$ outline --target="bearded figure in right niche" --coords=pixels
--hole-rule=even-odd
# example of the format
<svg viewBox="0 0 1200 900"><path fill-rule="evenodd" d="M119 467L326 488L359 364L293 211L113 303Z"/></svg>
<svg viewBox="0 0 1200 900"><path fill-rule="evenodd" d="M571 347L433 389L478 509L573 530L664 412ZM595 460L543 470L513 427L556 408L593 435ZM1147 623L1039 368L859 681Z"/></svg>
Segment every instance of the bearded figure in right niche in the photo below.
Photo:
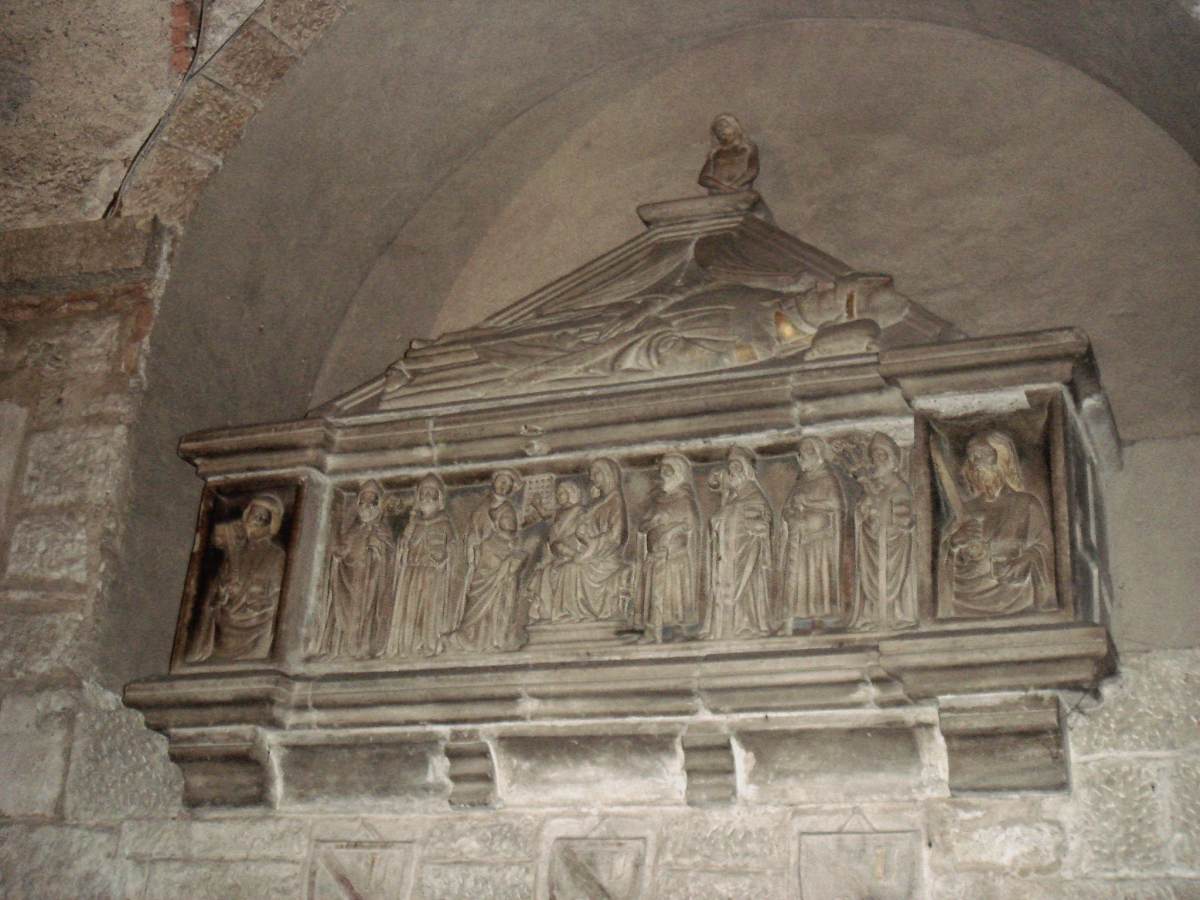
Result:
<svg viewBox="0 0 1200 900"><path fill-rule="evenodd" d="M700 623L701 526L699 508L694 488L691 463L685 456L670 452L662 457L659 468L660 485L651 497L650 507L639 524L639 547L640 577L634 624L643 630L645 638L659 642L695 635Z"/></svg>
<svg viewBox="0 0 1200 900"><path fill-rule="evenodd" d="M825 443L818 438L806 437L799 442L798 451L800 474L785 503L782 514L782 575L781 594L786 624L793 633L804 633L818 624L829 627L840 624L845 614L842 604L840 583L842 535L846 502L842 486L828 461Z"/></svg>
<svg viewBox="0 0 1200 900"><path fill-rule="evenodd" d="M1009 436L997 430L973 436L968 443L961 473L968 495L963 497L952 477L948 477L944 457L935 449L934 459L951 512L951 520L945 528L939 552L939 616L978 617L1057 609L1053 572L1052 530L1042 502L1025 488L1016 446Z"/></svg>
<svg viewBox="0 0 1200 900"><path fill-rule="evenodd" d="M710 520L710 600L703 629L703 636L714 639L732 639L770 635L777 628L770 598L772 525L773 515L769 501L757 479L754 453L736 446L730 451L727 466L711 475L707 485L720 494L720 507Z"/></svg>
<svg viewBox="0 0 1200 900"><path fill-rule="evenodd" d="M868 445L869 468L860 478L864 493L855 510L856 588L850 626L857 629L881 628L892 629L907 627L916 624L916 587L913 570L914 515L912 490L901 474L902 457L898 445L884 433L875 433Z"/></svg>

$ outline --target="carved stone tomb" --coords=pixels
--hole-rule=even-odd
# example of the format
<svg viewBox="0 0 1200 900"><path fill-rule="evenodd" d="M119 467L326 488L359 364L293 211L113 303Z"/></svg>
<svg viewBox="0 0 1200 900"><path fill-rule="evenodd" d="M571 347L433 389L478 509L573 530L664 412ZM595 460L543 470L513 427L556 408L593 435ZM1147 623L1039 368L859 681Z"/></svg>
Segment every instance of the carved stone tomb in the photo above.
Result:
<svg viewBox="0 0 1200 900"><path fill-rule="evenodd" d="M1086 336L1069 329L972 339L898 292L888 276L860 272L777 228L743 170L758 159L747 150L706 166L711 196L641 206L646 232L477 325L414 345L381 376L299 421L193 433L180 446L205 483L169 675L130 684L126 699L167 735L191 804L278 806L538 803L575 798L572 762L622 774L613 802L782 803L818 799L849 778L884 797L898 779L917 792L931 788L931 749L945 741L951 791L1065 787L1057 688L1091 689L1115 664L1105 624L1109 602L1094 465L1109 422ZM631 895L646 866L640 842L565 837L554 844L545 877ZM840 834L807 836L801 866L866 855L892 861L871 878L883 897L907 892L908 834ZM359 867L374 849L350 844L325 847L317 886ZM407 878L402 853L379 878Z"/></svg>

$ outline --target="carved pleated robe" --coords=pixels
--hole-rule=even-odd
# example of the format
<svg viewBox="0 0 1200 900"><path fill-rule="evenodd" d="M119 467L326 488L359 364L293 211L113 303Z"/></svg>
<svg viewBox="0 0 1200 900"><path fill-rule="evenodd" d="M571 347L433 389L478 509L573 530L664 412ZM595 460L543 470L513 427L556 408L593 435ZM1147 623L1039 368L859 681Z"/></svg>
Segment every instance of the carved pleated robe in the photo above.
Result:
<svg viewBox="0 0 1200 900"><path fill-rule="evenodd" d="M578 534L587 510L581 505L573 505L559 511L547 533L542 562L531 578L531 592L534 604L530 614L531 620L547 622L582 621L591 617L585 606L586 582L582 558L587 545Z"/></svg>
<svg viewBox="0 0 1200 900"><path fill-rule="evenodd" d="M651 508L641 524L644 540L635 624L660 637L664 626L682 627L700 625L701 536L699 511L695 496L690 489L679 489L668 493L660 490L654 495Z"/></svg>
<svg viewBox="0 0 1200 900"><path fill-rule="evenodd" d="M364 523L356 518L341 534L332 549L329 578L325 600L325 613L317 641L309 651L319 656L362 658L370 656L379 606L390 602L393 548L388 528L380 522Z"/></svg>
<svg viewBox="0 0 1200 900"><path fill-rule="evenodd" d="M397 551L393 617L385 651L387 656L434 655L443 649L442 635L447 629L452 607L452 565L457 543L455 529L446 512L442 510L427 518L415 513L409 520L398 543Z"/></svg>
<svg viewBox="0 0 1200 900"><path fill-rule="evenodd" d="M721 639L766 635L775 630L776 625L771 606L770 589L772 513L768 500L757 482L747 479L726 494L720 510L712 517L710 525L710 600L703 632L707 638Z"/></svg>
<svg viewBox="0 0 1200 900"><path fill-rule="evenodd" d="M579 558L584 588L583 606L590 617L600 620L616 619L622 616L622 598L627 595L629 569L623 557L627 531L626 512L623 498L619 490L613 490L588 509L577 532L584 543L584 549Z"/></svg>
<svg viewBox="0 0 1200 900"><path fill-rule="evenodd" d="M992 502L981 496L964 502L963 520L974 519L980 521L982 540L955 547L949 539L961 521L955 521L946 531L939 554L939 614L946 616L978 616L1011 614L1026 611L1055 609L1057 602L1053 577L1053 555L1050 525L1041 501L1031 493L1006 489Z"/></svg>
<svg viewBox="0 0 1200 900"><path fill-rule="evenodd" d="M913 501L911 489L898 475L892 474L868 481L866 491L855 510L856 587L853 608L849 624L853 629L908 627L916 622L916 583L912 573L913 551Z"/></svg>
<svg viewBox="0 0 1200 900"><path fill-rule="evenodd" d="M841 485L827 465L814 472L801 474L786 502L783 513L781 597L785 619L829 619L841 615L840 566L843 518L845 502Z"/></svg>
<svg viewBox="0 0 1200 900"><path fill-rule="evenodd" d="M476 652L516 650L525 643L527 611L522 608L519 590L519 578L526 554L516 536L497 528L479 544L476 558L467 587L462 618L452 643L459 649Z"/></svg>
<svg viewBox="0 0 1200 900"><path fill-rule="evenodd" d="M267 656L271 646L286 560L286 551L272 539L250 540L241 522L219 523L213 530L213 545L225 553L215 579L208 590L191 650L188 655L189 661L202 661L210 659L260 659Z"/></svg>

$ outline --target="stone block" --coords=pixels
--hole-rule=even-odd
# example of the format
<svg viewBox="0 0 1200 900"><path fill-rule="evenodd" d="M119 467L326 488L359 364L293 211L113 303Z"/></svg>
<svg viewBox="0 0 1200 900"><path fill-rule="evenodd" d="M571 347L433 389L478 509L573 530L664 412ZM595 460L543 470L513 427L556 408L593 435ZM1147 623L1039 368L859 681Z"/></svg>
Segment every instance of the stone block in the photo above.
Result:
<svg viewBox="0 0 1200 900"><path fill-rule="evenodd" d="M742 807L725 813L698 813L671 819L662 831L662 847L659 857L670 865L678 866L775 868L786 865L788 857L786 816L780 813L750 811Z"/></svg>
<svg viewBox="0 0 1200 900"><path fill-rule="evenodd" d="M75 380L112 373L119 367L121 316L115 315L67 317L23 334L20 341L14 341L8 360L12 367L36 372L44 377L66 376Z"/></svg>
<svg viewBox="0 0 1200 900"><path fill-rule="evenodd" d="M949 768L949 785L952 792L985 791L1058 790L1068 786L1067 763L1060 726L1058 700L1052 696L1017 696L1000 699L975 700L963 698L943 703L940 714L940 726L944 736Z"/></svg>
<svg viewBox="0 0 1200 900"><path fill-rule="evenodd" d="M539 822L536 818L520 816L499 818L495 815L477 816L464 815L454 818L441 820L428 824L424 839L423 858L434 860L477 861L511 861L528 860L535 854Z"/></svg>
<svg viewBox="0 0 1200 900"><path fill-rule="evenodd" d="M1121 752L1182 750L1200 748L1200 650L1174 650L1132 655L1122 657L1121 674L1102 686L1102 703L1094 708L1081 707L1067 718L1072 752L1077 758Z"/></svg>
<svg viewBox="0 0 1200 900"><path fill-rule="evenodd" d="M84 685L75 719L71 757L64 806L67 819L80 822L119 822L129 817L178 814L181 810L182 776L168 758L166 739L145 727L141 715L123 706L118 697L92 683Z"/></svg>
<svg viewBox="0 0 1200 900"><path fill-rule="evenodd" d="M0 676L11 678L77 675L91 668L82 631L84 623L82 615L62 612L51 614L6 611L0 613Z"/></svg>
<svg viewBox="0 0 1200 900"><path fill-rule="evenodd" d="M403 740L376 741L364 737L364 743L296 744L280 746L278 754L283 804L355 803L359 805L423 799L445 794L445 785L434 775L433 760L440 755L440 745L434 740L407 741Z"/></svg>
<svg viewBox="0 0 1200 900"><path fill-rule="evenodd" d="M163 134L164 139L179 147L220 160L238 140L244 128L256 111L255 105L235 92L201 75L191 80L182 99Z"/></svg>
<svg viewBox="0 0 1200 900"><path fill-rule="evenodd" d="M0 757L3 761L3 776L0 780L0 816L51 816L56 813L65 775L69 729L69 716L48 707L55 706L54 694L11 694L0 700Z"/></svg>
<svg viewBox="0 0 1200 900"><path fill-rule="evenodd" d="M419 876L418 892L415 896L421 900L460 900L464 898L487 898L491 900L529 900L533 895L533 871L529 865L495 864L429 863L422 866Z"/></svg>
<svg viewBox="0 0 1200 900"><path fill-rule="evenodd" d="M1170 785L1170 802L1171 820L1170 825L1172 858L1176 866L1195 872L1200 872L1200 758L1190 757L1175 760L1169 769Z"/></svg>
<svg viewBox="0 0 1200 900"><path fill-rule="evenodd" d="M373 841L335 842L320 841L314 844L309 874L308 900L344 900L348 896L360 900L386 900L410 896L412 883L414 854L412 844Z"/></svg>
<svg viewBox="0 0 1200 900"><path fill-rule="evenodd" d="M836 729L739 731L738 739L744 749L747 790L751 799L769 803L805 803L915 796L925 792L922 783L924 771L916 734L910 728L879 728L875 729Z"/></svg>
<svg viewBox="0 0 1200 900"><path fill-rule="evenodd" d="M68 427L30 435L27 444L27 458L22 488L27 504L34 506L47 506L78 502L97 503L112 499L114 493L121 488L127 448L127 430L124 426L93 425Z"/></svg>
<svg viewBox="0 0 1200 900"><path fill-rule="evenodd" d="M191 820L179 818L155 818L146 820L130 819L121 823L120 838L120 850L122 857L137 860L174 859L181 860L191 857Z"/></svg>
<svg viewBox="0 0 1200 900"><path fill-rule="evenodd" d="M15 479L28 416L27 410L19 405L5 401L0 401L0 529L4 526L10 502L10 495Z"/></svg>
<svg viewBox="0 0 1200 900"><path fill-rule="evenodd" d="M679 869L663 868L658 871L655 896L661 900L746 900L751 897L757 900L782 900L789 894L784 873L773 871L721 871L697 869Z"/></svg>
<svg viewBox="0 0 1200 900"><path fill-rule="evenodd" d="M154 211L167 223L179 225L187 221L207 180L217 170L217 164L160 139L135 170L129 187L122 199L122 211L129 216Z"/></svg>
<svg viewBox="0 0 1200 900"><path fill-rule="evenodd" d="M342 8L332 0L268 0L257 15L268 29L297 51L304 51L342 14Z"/></svg>
<svg viewBox="0 0 1200 900"><path fill-rule="evenodd" d="M682 802L684 797L683 775L676 741L672 736L646 735L615 736L571 734L534 737L505 737L497 740L497 765L501 799L510 804L537 805L583 802L602 802L608 805Z"/></svg>
<svg viewBox="0 0 1200 900"><path fill-rule="evenodd" d="M973 801L953 800L932 804L928 807L929 837L934 868L951 873L981 871L1020 875L1056 873L1061 869L1067 849L1067 837L1061 822L1047 815L1040 800L1017 800L1004 798Z"/></svg>
<svg viewBox="0 0 1200 900"><path fill-rule="evenodd" d="M295 52L272 33L252 19L247 21L214 57L205 70L205 74L218 83L254 101L261 103L273 87L286 73L296 58Z"/></svg>
<svg viewBox="0 0 1200 900"><path fill-rule="evenodd" d="M308 852L308 824L302 820L282 818L257 818L253 819L199 820L190 823L190 857L198 859L231 860L304 860Z"/></svg>
<svg viewBox="0 0 1200 900"><path fill-rule="evenodd" d="M1091 874L1157 874L1165 867L1168 855L1164 830L1167 822L1167 809L1162 787L1164 773L1158 761L1135 758L1082 764L1075 766L1075 787L1074 818L1069 827L1072 840L1078 843L1078 865Z"/></svg>
<svg viewBox="0 0 1200 900"><path fill-rule="evenodd" d="M1016 897L1025 900L1193 900L1197 895L1197 885L1180 881L1160 880L1095 880L1089 879L1071 880L1022 878L975 875L944 875L937 879L931 896L933 900L1011 900Z"/></svg>
<svg viewBox="0 0 1200 900"><path fill-rule="evenodd" d="M260 861L231 863L183 861L156 861L149 864L143 900L178 900L183 897L192 900L230 900L234 898L253 898L257 900L293 900L304 895L304 878L302 865L295 863L269 862Z"/></svg>
<svg viewBox="0 0 1200 900"><path fill-rule="evenodd" d="M799 887L804 900L841 900L852 885L853 896L873 900L907 900L922 894L920 835L917 831L899 832L848 832L799 835Z"/></svg>
<svg viewBox="0 0 1200 900"><path fill-rule="evenodd" d="M146 271L153 270L160 232L152 217L118 217L85 222L0 232L0 284L25 284L64 278L78 279L85 276L132 270Z"/></svg>
<svg viewBox="0 0 1200 900"><path fill-rule="evenodd" d="M125 889L126 868L116 860L117 838L113 831L57 825L37 825L0 823L0 896L7 898L70 898L74 900L108 900L132 895Z"/></svg>
<svg viewBox="0 0 1200 900"><path fill-rule="evenodd" d="M107 380L63 381L53 385L45 385L37 398L33 411L33 419L42 427L70 424L82 419L99 419L129 425L133 421L137 390L126 385L116 385Z"/></svg>
<svg viewBox="0 0 1200 900"><path fill-rule="evenodd" d="M6 574L9 578L43 582L64 582L82 586L88 584L91 570L90 562L94 549L85 520L77 516L41 514L24 518L14 528L10 542Z"/></svg>

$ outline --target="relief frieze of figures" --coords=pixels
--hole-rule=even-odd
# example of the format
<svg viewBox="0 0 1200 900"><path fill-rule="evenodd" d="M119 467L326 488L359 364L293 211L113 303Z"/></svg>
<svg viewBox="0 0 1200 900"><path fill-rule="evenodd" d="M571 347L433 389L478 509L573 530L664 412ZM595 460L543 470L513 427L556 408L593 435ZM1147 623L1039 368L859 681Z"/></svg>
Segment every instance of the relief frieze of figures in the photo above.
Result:
<svg viewBox="0 0 1200 900"><path fill-rule="evenodd" d="M936 509L915 494L913 449L881 431L802 436L789 446L773 445L761 455L746 445L694 457L676 450L627 466L600 456L568 473L496 468L483 484L447 485L432 472L405 486L370 479L338 494L329 531L324 582L306 631L305 654L312 660L382 660L502 652L574 639L653 643L739 640L829 632L899 632L929 621L999 617L1060 609L1055 589L1054 537L1048 512L1047 472L1029 428L932 426L928 454ZM223 501L224 517L210 527L205 556L207 568L194 602L184 659L188 662L263 659L270 648L287 555L281 535L288 512L278 493L258 492ZM922 583L930 585L936 598L923 616L917 602ZM919 526L923 516L936 518L923 546ZM922 582L921 559L934 568Z"/></svg>

